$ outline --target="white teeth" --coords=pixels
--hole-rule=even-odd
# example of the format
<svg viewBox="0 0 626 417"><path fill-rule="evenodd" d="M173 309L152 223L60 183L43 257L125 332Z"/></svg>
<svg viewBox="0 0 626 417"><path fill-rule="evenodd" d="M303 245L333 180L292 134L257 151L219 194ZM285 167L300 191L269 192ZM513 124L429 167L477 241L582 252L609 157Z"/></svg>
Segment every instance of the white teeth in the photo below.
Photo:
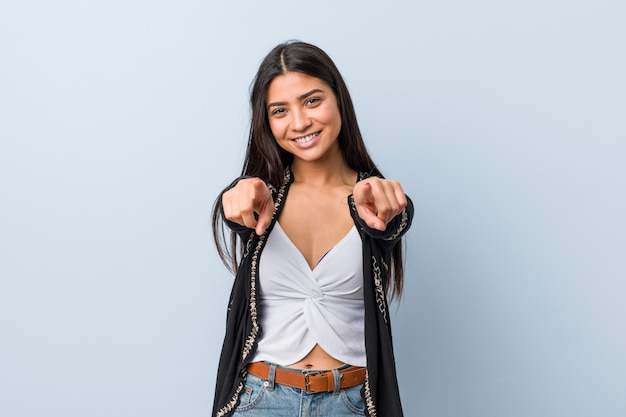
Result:
<svg viewBox="0 0 626 417"><path fill-rule="evenodd" d="M310 141L318 135L318 133L313 133L315 134L311 134L304 137L294 139L296 142L301 143L305 143Z"/></svg>

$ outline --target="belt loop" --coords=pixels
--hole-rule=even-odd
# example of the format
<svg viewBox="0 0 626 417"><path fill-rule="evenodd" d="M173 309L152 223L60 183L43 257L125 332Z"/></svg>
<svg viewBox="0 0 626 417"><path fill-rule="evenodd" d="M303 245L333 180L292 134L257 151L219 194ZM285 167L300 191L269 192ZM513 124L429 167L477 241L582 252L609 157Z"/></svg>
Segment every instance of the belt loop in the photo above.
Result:
<svg viewBox="0 0 626 417"><path fill-rule="evenodd" d="M270 363L270 368L268 378L268 390L273 391L275 387L275 377L276 373L277 365L272 363L271 365Z"/></svg>
<svg viewBox="0 0 626 417"><path fill-rule="evenodd" d="M337 394L340 392L341 388L341 380L342 376L339 370L340 369L333 369L332 371L334 379L334 387L333 394Z"/></svg>

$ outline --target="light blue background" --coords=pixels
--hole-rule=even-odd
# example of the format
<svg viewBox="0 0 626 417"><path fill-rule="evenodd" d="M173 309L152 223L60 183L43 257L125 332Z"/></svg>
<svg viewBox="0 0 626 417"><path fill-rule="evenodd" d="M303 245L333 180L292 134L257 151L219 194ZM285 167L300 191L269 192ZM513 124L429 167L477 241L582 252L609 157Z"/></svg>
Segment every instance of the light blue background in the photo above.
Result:
<svg viewBox="0 0 626 417"><path fill-rule="evenodd" d="M215 254L208 223L215 194L239 172L245 147L248 118L248 87L261 59L276 44L292 37L318 44L333 57L349 84L370 152L388 177L399 179L416 205L415 223L407 238L407 285L403 303L393 307L394 333L402 395L407 416L442 417L619 417L626 415L626 155L625 8L623 1L386 1L248 2L168 1L2 1L0 9L0 417L140 417L209 416L231 278Z"/></svg>

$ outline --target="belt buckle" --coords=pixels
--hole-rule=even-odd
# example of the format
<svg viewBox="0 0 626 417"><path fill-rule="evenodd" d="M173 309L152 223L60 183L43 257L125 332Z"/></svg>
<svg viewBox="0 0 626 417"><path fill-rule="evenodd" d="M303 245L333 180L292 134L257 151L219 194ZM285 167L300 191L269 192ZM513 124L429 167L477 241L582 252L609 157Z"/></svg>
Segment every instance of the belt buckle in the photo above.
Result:
<svg viewBox="0 0 626 417"><path fill-rule="evenodd" d="M310 372L304 374L305 388L305 392L308 394L313 394L319 392L317 391L311 391L310 386L310 379L309 381L310 376L318 376L324 374L324 372Z"/></svg>

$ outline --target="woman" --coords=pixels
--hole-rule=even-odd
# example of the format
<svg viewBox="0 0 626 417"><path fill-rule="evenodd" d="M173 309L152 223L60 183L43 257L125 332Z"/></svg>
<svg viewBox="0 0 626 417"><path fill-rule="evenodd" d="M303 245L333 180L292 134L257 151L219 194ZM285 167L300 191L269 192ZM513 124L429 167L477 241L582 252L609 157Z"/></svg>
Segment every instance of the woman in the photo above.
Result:
<svg viewBox="0 0 626 417"><path fill-rule="evenodd" d="M290 42L276 46L262 62L251 90L252 122L242 175L220 194L213 210L213 229L220 257L236 274L227 314L227 329L219 365L213 416L274 416L323 415L331 416L362 415L385 417L402 415L396 377L386 293L401 295L403 279L401 238L410 225L414 208L398 183L384 179L367 153L347 88L332 60L320 48L301 42ZM222 226L222 220L232 230L229 245Z"/></svg>

